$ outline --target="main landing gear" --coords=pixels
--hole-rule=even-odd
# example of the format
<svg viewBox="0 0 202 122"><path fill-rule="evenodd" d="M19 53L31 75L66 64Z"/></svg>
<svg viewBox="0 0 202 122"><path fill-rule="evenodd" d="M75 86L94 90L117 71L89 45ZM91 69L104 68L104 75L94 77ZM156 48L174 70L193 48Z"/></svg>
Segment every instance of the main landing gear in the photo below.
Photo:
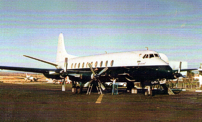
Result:
<svg viewBox="0 0 202 122"><path fill-rule="evenodd" d="M127 82L127 92L131 92L133 94L142 93L146 95L153 96L157 93L158 94L163 94L174 95L173 91L165 84L167 82L162 83L161 81L143 81L145 82L140 82L141 86L142 87L134 86L134 82Z"/></svg>
<svg viewBox="0 0 202 122"><path fill-rule="evenodd" d="M87 93L85 93L90 95L92 91L96 91L99 93L97 94L102 94L102 90L105 90L105 87L101 84L103 83L95 81L89 82L88 82L84 84L81 82L79 83L75 81L72 81L72 93L76 93L74 94L78 93L82 93L83 91L84 86L86 89L87 87Z"/></svg>
<svg viewBox="0 0 202 122"><path fill-rule="evenodd" d="M91 84L90 82L88 89L87 88L87 93L85 93L90 95L93 88L93 86L95 86L98 92L98 94L102 94L102 84L99 82L92 82Z"/></svg>

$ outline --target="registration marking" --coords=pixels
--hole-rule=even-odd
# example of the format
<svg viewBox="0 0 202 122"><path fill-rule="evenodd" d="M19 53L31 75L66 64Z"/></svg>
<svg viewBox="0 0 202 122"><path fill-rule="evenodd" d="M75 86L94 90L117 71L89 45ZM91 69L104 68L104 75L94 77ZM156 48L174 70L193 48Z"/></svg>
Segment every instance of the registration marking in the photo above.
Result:
<svg viewBox="0 0 202 122"><path fill-rule="evenodd" d="M94 103L101 103L102 99L104 94L101 94L98 98L96 102Z"/></svg>

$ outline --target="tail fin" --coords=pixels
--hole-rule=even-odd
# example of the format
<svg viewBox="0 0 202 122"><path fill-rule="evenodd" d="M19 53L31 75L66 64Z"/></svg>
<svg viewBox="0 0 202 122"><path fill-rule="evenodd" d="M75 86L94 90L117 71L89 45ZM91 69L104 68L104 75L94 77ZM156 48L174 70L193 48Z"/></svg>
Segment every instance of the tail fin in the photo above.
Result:
<svg viewBox="0 0 202 122"><path fill-rule="evenodd" d="M64 43L64 38L62 33L59 34L58 45L57 52L56 63L58 64L60 62L64 62L66 57L70 59L71 58L77 57L72 55L67 54Z"/></svg>

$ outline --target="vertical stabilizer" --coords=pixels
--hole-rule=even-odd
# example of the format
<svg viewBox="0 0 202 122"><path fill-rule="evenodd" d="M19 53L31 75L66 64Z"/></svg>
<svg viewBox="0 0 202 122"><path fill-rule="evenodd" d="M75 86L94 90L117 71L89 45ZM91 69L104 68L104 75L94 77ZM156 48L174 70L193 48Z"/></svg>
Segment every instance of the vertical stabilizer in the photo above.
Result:
<svg viewBox="0 0 202 122"><path fill-rule="evenodd" d="M64 43L64 38L62 33L59 34L58 45L57 52L56 63L58 64L60 62L64 62L66 57L70 59L71 58L77 57L72 55L67 54Z"/></svg>

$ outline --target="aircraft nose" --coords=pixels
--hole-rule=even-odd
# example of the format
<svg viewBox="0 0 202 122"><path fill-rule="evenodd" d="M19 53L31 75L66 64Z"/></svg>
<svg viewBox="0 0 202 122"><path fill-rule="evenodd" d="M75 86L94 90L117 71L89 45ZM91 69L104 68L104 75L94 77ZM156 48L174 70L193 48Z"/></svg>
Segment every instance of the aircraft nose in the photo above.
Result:
<svg viewBox="0 0 202 122"><path fill-rule="evenodd" d="M147 65L151 65L162 66L169 66L169 64L163 60L159 58L155 58L151 60L146 63Z"/></svg>
<svg viewBox="0 0 202 122"><path fill-rule="evenodd" d="M168 65L170 64L165 61L161 59L158 59L157 63L160 65L167 65L170 66Z"/></svg>

